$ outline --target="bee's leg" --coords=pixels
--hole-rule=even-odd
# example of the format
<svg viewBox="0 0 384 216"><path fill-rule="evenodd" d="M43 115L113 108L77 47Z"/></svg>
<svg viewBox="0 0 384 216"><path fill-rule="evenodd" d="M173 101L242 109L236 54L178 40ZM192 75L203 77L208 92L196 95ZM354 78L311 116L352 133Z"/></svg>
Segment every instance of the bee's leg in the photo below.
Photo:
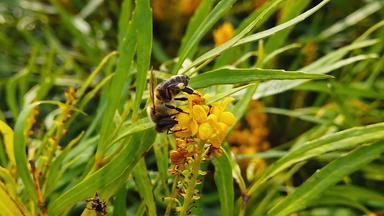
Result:
<svg viewBox="0 0 384 216"><path fill-rule="evenodd" d="M180 97L178 98L174 98L174 100L182 101L186 101L189 99L185 97Z"/></svg>
<svg viewBox="0 0 384 216"><path fill-rule="evenodd" d="M170 114L169 117L172 117L170 118L175 120L177 115L180 113L172 113L174 114Z"/></svg>
<svg viewBox="0 0 384 216"><path fill-rule="evenodd" d="M179 113L183 113L188 114L188 113L183 111L182 109L169 104L165 104L166 107L170 109L173 109L179 112Z"/></svg>
<svg viewBox="0 0 384 216"><path fill-rule="evenodd" d="M194 90L191 88L187 86L185 86L182 90L182 91L187 93L190 94L194 94Z"/></svg>
<svg viewBox="0 0 384 216"><path fill-rule="evenodd" d="M183 129L174 130L168 129L167 134L173 134L179 132L185 131L188 129L185 128L181 128Z"/></svg>

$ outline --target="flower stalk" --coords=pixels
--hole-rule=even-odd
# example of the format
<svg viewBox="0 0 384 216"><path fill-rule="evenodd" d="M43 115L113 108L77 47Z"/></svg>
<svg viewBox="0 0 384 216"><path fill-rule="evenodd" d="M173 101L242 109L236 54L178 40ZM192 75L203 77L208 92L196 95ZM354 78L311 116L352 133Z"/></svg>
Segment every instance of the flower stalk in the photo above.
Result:
<svg viewBox="0 0 384 216"><path fill-rule="evenodd" d="M193 161L192 170L190 177L187 184L187 190L185 191L185 195L184 200L182 208L181 206L180 215L183 216L188 215L189 213L190 206L194 199L195 193L195 187L196 187L200 171L200 167L204 157L205 157L204 153L205 153L204 149L204 145L203 143L199 143L200 151L200 153L195 155L195 157Z"/></svg>
<svg viewBox="0 0 384 216"><path fill-rule="evenodd" d="M231 112L225 111L225 109L232 100L231 98L227 98L221 101L210 104L206 104L206 99L197 90L192 94L186 95L187 99L187 104L177 107L183 111L174 116L177 123L172 129L176 140L176 148L170 151L170 158L172 166L169 171L175 176L176 187L171 190L176 194L171 199L175 198L176 201L182 201L177 205L176 210L181 216L189 215L193 201L200 198L199 192L195 187L200 183L198 178L206 173L200 170L201 164L206 161L215 156L221 155L221 145L229 129L235 122L235 118ZM166 210L166 215L169 215L172 204L172 199Z"/></svg>

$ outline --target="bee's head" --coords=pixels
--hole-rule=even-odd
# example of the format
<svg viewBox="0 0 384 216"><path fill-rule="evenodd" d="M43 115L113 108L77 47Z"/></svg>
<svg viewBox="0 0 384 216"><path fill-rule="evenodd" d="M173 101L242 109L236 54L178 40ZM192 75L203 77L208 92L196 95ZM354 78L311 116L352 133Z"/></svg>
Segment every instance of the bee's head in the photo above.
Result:
<svg viewBox="0 0 384 216"><path fill-rule="evenodd" d="M190 79L188 76L184 75L180 75L180 77L182 81L182 82L179 83L179 85L180 89L184 89L188 84Z"/></svg>

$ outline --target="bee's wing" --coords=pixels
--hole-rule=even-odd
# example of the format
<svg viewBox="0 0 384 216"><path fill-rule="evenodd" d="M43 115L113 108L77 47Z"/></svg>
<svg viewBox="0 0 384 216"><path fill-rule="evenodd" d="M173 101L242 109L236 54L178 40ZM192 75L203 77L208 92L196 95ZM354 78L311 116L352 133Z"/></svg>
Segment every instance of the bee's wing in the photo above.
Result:
<svg viewBox="0 0 384 216"><path fill-rule="evenodd" d="M155 95L154 95L155 93L156 81L153 69L153 68L152 66L150 75L149 88L149 92L152 104L156 103L155 102Z"/></svg>

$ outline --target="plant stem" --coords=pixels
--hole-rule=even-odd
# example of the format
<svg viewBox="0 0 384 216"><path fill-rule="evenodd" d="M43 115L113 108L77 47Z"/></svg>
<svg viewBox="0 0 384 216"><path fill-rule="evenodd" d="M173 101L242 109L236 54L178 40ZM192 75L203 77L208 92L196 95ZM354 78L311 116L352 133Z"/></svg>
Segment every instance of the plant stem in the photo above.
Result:
<svg viewBox="0 0 384 216"><path fill-rule="evenodd" d="M195 155L195 156L192 167L192 172L190 176L190 178L188 182L188 185L184 199L183 205L180 212L180 216L184 216L188 214L188 211L191 203L192 203L196 185L199 174L200 169L200 165L204 156L204 148L203 150L204 144L202 143L199 144L200 149L199 153Z"/></svg>
<svg viewBox="0 0 384 216"><path fill-rule="evenodd" d="M179 176L176 176L173 183L171 193L172 193L171 196L171 200L169 200L169 201L166 208L165 215L165 216L169 216L171 212L173 201L173 199L176 199L176 189L177 183L179 179Z"/></svg>
<svg viewBox="0 0 384 216"><path fill-rule="evenodd" d="M38 179L38 176L35 164L35 161L31 160L29 162L31 169L33 180L36 192L37 197L37 201L38 207L42 216L45 216L46 214L45 204L42 196Z"/></svg>

